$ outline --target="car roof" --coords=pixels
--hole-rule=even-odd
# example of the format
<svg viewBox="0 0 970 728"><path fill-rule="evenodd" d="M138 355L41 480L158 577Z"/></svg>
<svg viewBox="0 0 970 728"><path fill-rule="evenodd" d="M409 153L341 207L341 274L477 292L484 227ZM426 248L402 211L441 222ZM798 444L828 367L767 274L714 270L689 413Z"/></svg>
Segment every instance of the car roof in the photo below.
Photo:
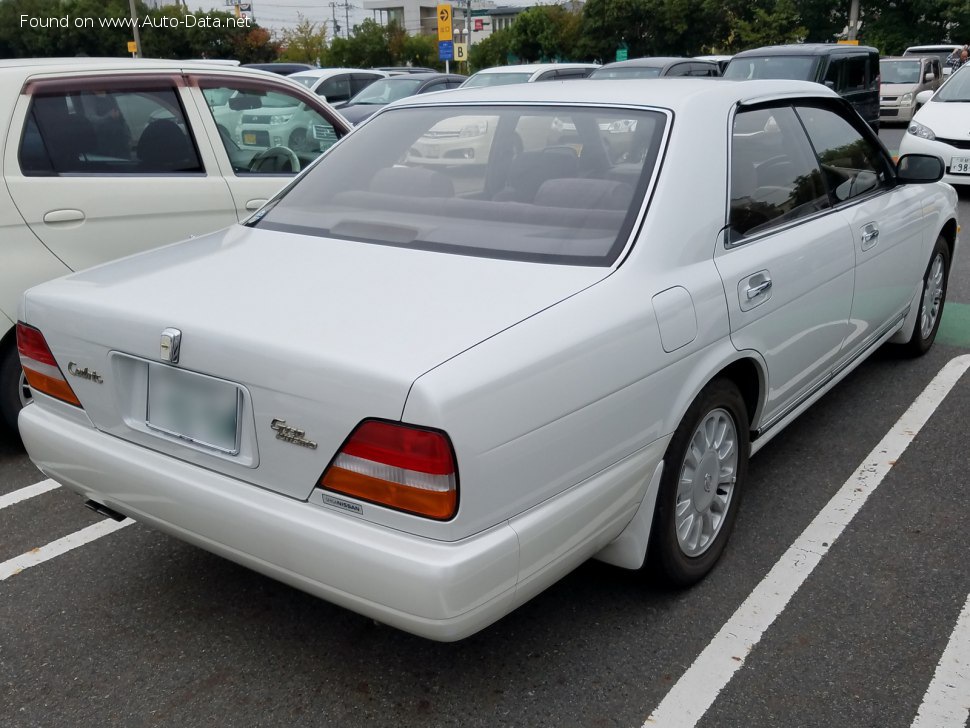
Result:
<svg viewBox="0 0 970 728"><path fill-rule="evenodd" d="M792 44L768 46L746 50L738 53L732 58L741 58L754 56L785 55L811 55L816 56L845 53L852 53L861 51L871 53L878 53L878 49L873 47L842 44L820 43L806 43L802 44Z"/></svg>
<svg viewBox="0 0 970 728"><path fill-rule="evenodd" d="M721 109L726 112L739 103L746 104L778 98L812 97L839 99L838 94L822 85L811 82L782 79L739 81L713 81L703 78L677 78L656 79L555 81L532 84L513 84L497 86L464 88L436 93L432 102L418 94L395 102L388 108L433 104L546 104L649 107L670 109L675 112L696 106Z"/></svg>
<svg viewBox="0 0 970 728"><path fill-rule="evenodd" d="M954 50L962 47L960 44L954 43L952 44L941 44L919 45L907 47L904 52L913 51L917 52L924 51L930 52L935 51Z"/></svg>
<svg viewBox="0 0 970 728"><path fill-rule="evenodd" d="M409 73L390 76L384 80L398 82L412 80L426 80L447 79L464 81L467 77L457 74L448 74L440 72L420 72L416 73Z"/></svg>
<svg viewBox="0 0 970 728"><path fill-rule="evenodd" d="M886 61L899 62L918 62L922 58L936 58L933 56L924 56L912 55L910 56L885 56L880 58L880 62Z"/></svg>
<svg viewBox="0 0 970 728"><path fill-rule="evenodd" d="M598 68L598 64L586 63L539 63L535 64L526 64L499 66L483 69L475 74L508 73L534 73L554 69L584 68Z"/></svg>
<svg viewBox="0 0 970 728"><path fill-rule="evenodd" d="M313 69L296 73L290 75L291 78L310 78L321 79L344 73L366 73L375 74L382 77L388 77L389 74L385 71L374 69L352 68L323 68L319 69Z"/></svg>
<svg viewBox="0 0 970 728"><path fill-rule="evenodd" d="M253 75L263 78L285 79L286 77L263 70L229 65L225 63L201 60L134 59L130 58L45 58L11 59L0 60L0 75L24 78L39 73L75 74L123 71L127 72L148 71L181 71L212 72Z"/></svg>
<svg viewBox="0 0 970 728"><path fill-rule="evenodd" d="M674 63L685 62L698 62L714 64L709 61L705 61L688 57L667 57L655 56L653 57L644 57L609 63L604 65L603 68L632 67L663 67Z"/></svg>

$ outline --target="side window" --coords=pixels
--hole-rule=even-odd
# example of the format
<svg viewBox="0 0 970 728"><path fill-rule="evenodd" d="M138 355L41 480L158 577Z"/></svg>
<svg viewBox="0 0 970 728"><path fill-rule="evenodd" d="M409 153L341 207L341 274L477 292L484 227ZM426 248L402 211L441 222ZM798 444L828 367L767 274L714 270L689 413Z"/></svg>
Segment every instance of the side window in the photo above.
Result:
<svg viewBox="0 0 970 728"><path fill-rule="evenodd" d="M729 242L736 242L775 226L805 217L829 206L829 201L815 156L792 108L787 106L740 112L736 116L732 135L729 225Z"/></svg>
<svg viewBox="0 0 970 728"><path fill-rule="evenodd" d="M665 75L672 77L686 76L690 74L691 64L683 63L672 66Z"/></svg>
<svg viewBox="0 0 970 728"><path fill-rule="evenodd" d="M868 86L867 79L867 65L868 57L864 55L849 56L845 61L844 84L844 91L848 93L866 90Z"/></svg>
<svg viewBox="0 0 970 728"><path fill-rule="evenodd" d="M221 79L213 82L200 81L204 98L216 124L223 145L236 174L292 174L308 164L337 141L339 133L331 121L298 97L286 92L230 82Z"/></svg>
<svg viewBox="0 0 970 728"><path fill-rule="evenodd" d="M419 93L429 93L444 90L448 87L445 81L430 84L421 90Z"/></svg>
<svg viewBox="0 0 970 728"><path fill-rule="evenodd" d="M826 74L823 80L824 84L837 92L841 93L844 88L841 79L844 62L844 58L830 58Z"/></svg>
<svg viewBox="0 0 970 728"><path fill-rule="evenodd" d="M316 93L325 97L329 103L335 103L349 100L352 95L350 80L350 76L346 74L342 74L329 79L323 83L317 88Z"/></svg>
<svg viewBox="0 0 970 728"><path fill-rule="evenodd" d="M550 70L543 73L535 79L536 82L541 81L548 81L555 80L557 72L554 70Z"/></svg>
<svg viewBox="0 0 970 728"><path fill-rule="evenodd" d="M819 160L825 181L836 202L843 202L889 186L892 178L888 162L877 146L856 129L847 119L830 109L810 106L798 106L798 114L808 134Z"/></svg>
<svg viewBox="0 0 970 728"><path fill-rule="evenodd" d="M108 87L102 89L38 93L32 98L19 153L21 168L25 175L54 175L72 173L99 174L162 174L199 173L204 171L194 139L175 88L128 88L121 90Z"/></svg>
<svg viewBox="0 0 970 728"><path fill-rule="evenodd" d="M377 81L384 77L376 74L354 74L352 80L351 95L355 95L360 91L376 81Z"/></svg>

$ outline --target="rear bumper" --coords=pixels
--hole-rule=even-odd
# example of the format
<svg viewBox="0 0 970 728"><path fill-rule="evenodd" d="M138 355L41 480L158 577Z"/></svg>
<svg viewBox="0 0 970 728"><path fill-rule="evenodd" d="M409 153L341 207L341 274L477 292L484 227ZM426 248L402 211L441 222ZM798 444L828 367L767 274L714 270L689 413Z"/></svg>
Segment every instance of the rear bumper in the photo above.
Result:
<svg viewBox="0 0 970 728"><path fill-rule="evenodd" d="M118 439L36 404L26 407L19 416L20 433L31 458L45 474L76 492L153 527L326 600L411 633L441 641L459 640L496 621L614 540L631 519L645 491L647 466L662 458L666 437L560 496L487 531L457 542L434 541L378 526L348 514L274 493Z"/></svg>

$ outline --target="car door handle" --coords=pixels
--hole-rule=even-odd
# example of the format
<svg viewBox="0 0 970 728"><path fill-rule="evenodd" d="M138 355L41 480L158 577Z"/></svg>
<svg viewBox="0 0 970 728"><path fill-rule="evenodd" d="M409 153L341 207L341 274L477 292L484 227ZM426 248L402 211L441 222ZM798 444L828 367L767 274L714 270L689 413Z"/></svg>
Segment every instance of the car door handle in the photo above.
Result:
<svg viewBox="0 0 970 728"><path fill-rule="evenodd" d="M50 211L44 214L43 219L45 223L50 224L66 223L83 221L85 218L83 211L74 209L63 209Z"/></svg>
<svg viewBox="0 0 970 728"><path fill-rule="evenodd" d="M867 250L873 247L878 243L879 231L875 224L870 223L862 228L861 243L862 250Z"/></svg>
<svg viewBox="0 0 970 728"><path fill-rule="evenodd" d="M255 199L249 200L246 204L246 211L253 211L257 210L267 203L267 199Z"/></svg>
<svg viewBox="0 0 970 728"><path fill-rule="evenodd" d="M750 301L770 290L773 284L771 279L769 278L756 285L745 288L747 301Z"/></svg>

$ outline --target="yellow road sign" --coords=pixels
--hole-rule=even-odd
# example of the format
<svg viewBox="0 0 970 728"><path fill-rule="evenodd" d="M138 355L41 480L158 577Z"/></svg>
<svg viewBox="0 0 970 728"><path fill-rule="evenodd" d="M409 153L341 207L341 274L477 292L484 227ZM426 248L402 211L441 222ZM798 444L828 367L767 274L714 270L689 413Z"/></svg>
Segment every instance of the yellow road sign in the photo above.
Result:
<svg viewBox="0 0 970 728"><path fill-rule="evenodd" d="M437 26L438 30L438 41L450 41L453 39L452 20L452 6L449 4L439 4L436 9L438 22Z"/></svg>
<svg viewBox="0 0 970 728"><path fill-rule="evenodd" d="M128 41L127 44L127 48L129 53L136 53L137 51L137 45L135 41Z"/></svg>
<svg viewBox="0 0 970 728"><path fill-rule="evenodd" d="M463 61L467 60L467 43L455 43L453 47L454 49L454 61Z"/></svg>

